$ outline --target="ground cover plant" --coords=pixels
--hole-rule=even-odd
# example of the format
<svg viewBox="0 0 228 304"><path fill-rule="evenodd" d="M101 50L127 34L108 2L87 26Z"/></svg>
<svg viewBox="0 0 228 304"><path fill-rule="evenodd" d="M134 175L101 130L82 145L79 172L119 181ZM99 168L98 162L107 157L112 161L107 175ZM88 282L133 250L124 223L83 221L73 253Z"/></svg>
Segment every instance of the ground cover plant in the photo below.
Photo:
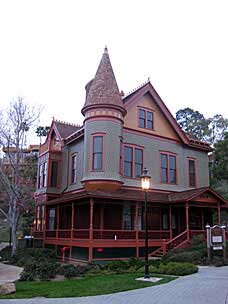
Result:
<svg viewBox="0 0 228 304"><path fill-rule="evenodd" d="M106 294L135 289L167 283L176 278L172 277L159 275L156 276L163 279L156 283L151 283L147 282L137 281L134 279L144 274L134 273L129 274L101 275L91 276L86 276L79 279L73 280L66 280L57 282L53 281L43 282L22 282L20 281L16 283L17 292L14 294L6 296L0 296L1 299L6 298L8 299L17 298L48 297L48 298L71 297L88 296Z"/></svg>
<svg viewBox="0 0 228 304"><path fill-rule="evenodd" d="M196 265L207 265L211 264L215 266L223 266L228 264L224 261L222 255L222 251L213 251L212 257L212 261L209 261L207 255L207 247L206 242L201 235L199 235L192 238L187 247L170 250L167 254L163 256L162 261L163 263L174 262L183 262L192 263ZM226 249L227 251L227 257L228 255L228 241L227 243Z"/></svg>

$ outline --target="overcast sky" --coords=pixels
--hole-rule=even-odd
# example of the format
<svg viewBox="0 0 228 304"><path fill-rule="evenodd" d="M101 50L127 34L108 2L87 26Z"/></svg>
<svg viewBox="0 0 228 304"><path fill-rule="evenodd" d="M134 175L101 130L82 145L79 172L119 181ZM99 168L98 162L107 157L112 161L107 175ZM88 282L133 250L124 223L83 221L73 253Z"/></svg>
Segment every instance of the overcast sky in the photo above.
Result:
<svg viewBox="0 0 228 304"><path fill-rule="evenodd" d="M228 63L228 0L143 0L137 1L129 0L83 0L79 1L75 0L0 0L0 101L1 107L6 106L14 96L23 96L32 104L36 103L44 105L40 123L44 125L50 125L52 117L69 122L82 123L83 118L80 112L85 100L85 84L94 76L102 55L104 46L107 45L115 74L120 89L127 93L144 82L150 77L151 82L161 97L173 114L178 110L185 107L190 107L201 112L207 117L217 113L221 113L228 118L228 87L227 83Z"/></svg>

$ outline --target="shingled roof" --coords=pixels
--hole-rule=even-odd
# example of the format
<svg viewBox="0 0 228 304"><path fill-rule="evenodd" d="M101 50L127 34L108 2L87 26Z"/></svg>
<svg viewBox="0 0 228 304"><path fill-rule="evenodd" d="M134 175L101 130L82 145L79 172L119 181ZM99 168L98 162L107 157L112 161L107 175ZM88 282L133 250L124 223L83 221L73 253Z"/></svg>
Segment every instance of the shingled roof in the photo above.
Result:
<svg viewBox="0 0 228 304"><path fill-rule="evenodd" d="M120 93L118 87L113 70L111 64L107 48L105 48L102 58L97 71L94 79L89 82L86 86L86 100L84 105L82 109L82 114L84 115L86 108L97 105L106 105L117 106L121 108L124 113L125 111Z"/></svg>
<svg viewBox="0 0 228 304"><path fill-rule="evenodd" d="M65 122L55 120L54 123L59 134L62 140L66 138L77 131L81 128L81 126L72 124Z"/></svg>

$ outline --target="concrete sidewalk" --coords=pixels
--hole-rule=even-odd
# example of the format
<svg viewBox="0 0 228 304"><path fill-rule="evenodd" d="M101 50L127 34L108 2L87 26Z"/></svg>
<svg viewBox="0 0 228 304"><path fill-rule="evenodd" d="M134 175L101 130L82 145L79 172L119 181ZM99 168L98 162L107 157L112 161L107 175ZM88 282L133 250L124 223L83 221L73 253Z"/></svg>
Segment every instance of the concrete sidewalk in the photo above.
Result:
<svg viewBox="0 0 228 304"><path fill-rule="evenodd" d="M216 304L228 304L228 266L219 268L213 267L206 267L200 268L199 273L177 279L167 284L124 292L107 295L96 296L76 298L58 298L54 299L42 298L10 300L0 300L0 304L140 304Z"/></svg>
<svg viewBox="0 0 228 304"><path fill-rule="evenodd" d="M14 266L1 263L0 264L0 285L6 282L12 282L18 280L20 277L20 273L22 272L23 268Z"/></svg>

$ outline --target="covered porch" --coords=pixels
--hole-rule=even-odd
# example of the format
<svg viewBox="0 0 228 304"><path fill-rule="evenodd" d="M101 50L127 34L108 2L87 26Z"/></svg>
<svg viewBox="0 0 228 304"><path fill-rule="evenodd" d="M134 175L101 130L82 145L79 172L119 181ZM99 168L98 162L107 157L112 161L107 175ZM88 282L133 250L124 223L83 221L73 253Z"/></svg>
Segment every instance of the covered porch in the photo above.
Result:
<svg viewBox="0 0 228 304"><path fill-rule="evenodd" d="M118 251L120 255L116 254L116 258L131 256L139 257L144 255L145 229L144 231L145 216L143 199L135 201L130 195L128 200L117 198L113 195L105 198L103 193L102 197L97 195L90 198L86 197L82 199L63 203L55 202L50 202L45 209L45 224L42 229L38 229L33 235L37 238L42 238L44 242L45 246L54 246L58 249L62 246L69 247L69 257L74 259L74 252L79 251L84 248L88 260L95 260L110 258L113 252ZM172 248L180 246L194 236L200 234L205 235L205 225L209 223L211 225L219 223L225 218L227 220L227 205L225 200L222 200L213 193L209 191L203 191L194 195L190 192L184 197L183 193L180 201L180 195L167 199L167 195L162 197L155 193L148 193L148 217L149 239L149 249L150 253L154 252L157 248L162 248L163 253Z"/></svg>

